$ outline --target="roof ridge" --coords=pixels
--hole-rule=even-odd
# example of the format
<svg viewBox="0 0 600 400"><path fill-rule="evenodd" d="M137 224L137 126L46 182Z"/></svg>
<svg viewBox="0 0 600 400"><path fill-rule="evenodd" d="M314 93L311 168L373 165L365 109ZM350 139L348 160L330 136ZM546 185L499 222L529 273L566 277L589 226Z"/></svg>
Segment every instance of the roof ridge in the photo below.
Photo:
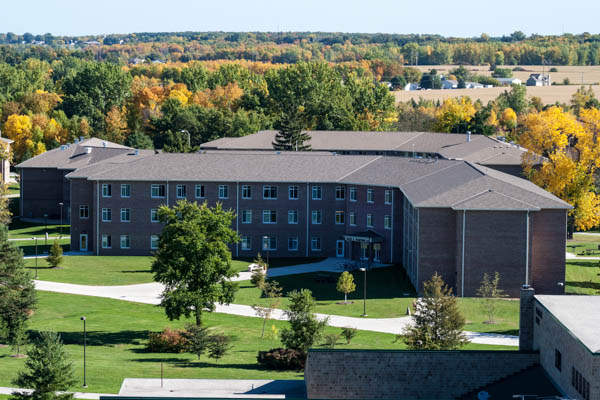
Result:
<svg viewBox="0 0 600 400"><path fill-rule="evenodd" d="M477 197L484 195L488 193L493 193L505 197L514 201L528 206L538 211L540 207L531 204L527 202L513 197L492 188L488 188L488 189L469 197L454 203L450 206L453 208L457 205L472 200Z"/></svg>
<svg viewBox="0 0 600 400"><path fill-rule="evenodd" d="M365 165L360 166L352 171L341 177L336 180L336 182L339 182L349 176L357 172L363 168L369 165L379 159L383 157L384 156L378 156L373 159L364 164Z"/></svg>
<svg viewBox="0 0 600 400"><path fill-rule="evenodd" d="M399 186L404 186L415 182L438 173L454 167L461 164L455 163L457 164L452 164L448 166L425 175L420 176L412 180L405 182ZM459 161L457 160L447 160L450 161ZM461 160L461 161L465 162L462 160Z"/></svg>
<svg viewBox="0 0 600 400"><path fill-rule="evenodd" d="M406 144L416 139L425 133L426 132L418 132L418 135L415 136L401 143L397 146L392 149L392 150L396 150L397 149L401 146Z"/></svg>

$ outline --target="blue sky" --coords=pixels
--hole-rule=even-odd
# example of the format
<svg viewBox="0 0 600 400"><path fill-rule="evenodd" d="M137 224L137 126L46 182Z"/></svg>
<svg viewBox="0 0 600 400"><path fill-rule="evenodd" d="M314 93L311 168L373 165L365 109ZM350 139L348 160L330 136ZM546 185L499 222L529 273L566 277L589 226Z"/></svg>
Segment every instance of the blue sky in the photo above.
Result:
<svg viewBox="0 0 600 400"><path fill-rule="evenodd" d="M80 0L2 1L0 32L6 32L42 34L48 32L57 35L73 35L169 31L322 31L349 32L426 33L465 37L478 36L483 32L496 36L520 30L526 33L553 34L590 32L599 33L600 0L547 0L543 1L523 0L492 1L488 0L422 1L408 0L319 0L253 0L207 0L98 0L94 1Z"/></svg>

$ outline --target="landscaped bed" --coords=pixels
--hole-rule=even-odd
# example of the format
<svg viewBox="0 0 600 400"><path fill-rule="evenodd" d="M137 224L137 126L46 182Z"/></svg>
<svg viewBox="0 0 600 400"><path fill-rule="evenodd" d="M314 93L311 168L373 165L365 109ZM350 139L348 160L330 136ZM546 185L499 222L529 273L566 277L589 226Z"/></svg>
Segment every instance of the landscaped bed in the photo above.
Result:
<svg viewBox="0 0 600 400"><path fill-rule="evenodd" d="M148 353L145 349L145 342L150 331L160 331L166 326L182 329L186 321L168 321L161 307L100 298L43 292L39 292L39 304L30 324L32 336L38 330L55 330L61 334L75 368L79 384L72 390L106 393L117 393L124 378L160 378L160 364L164 363L164 378L233 379L302 379L304 374L296 372L281 372L260 369L256 362L257 350L265 350L280 346L278 339L260 338L262 319L221 314L204 314L205 323L215 331L235 336L231 353L218 362L203 356L201 360L190 354L166 354ZM395 335L360 331L348 347L341 338L335 348L374 349L402 349L404 344L394 343ZM0 348L0 386L11 386L11 381L22 368L25 359L10 358L10 348ZM83 340L81 316L87 316L87 380L88 388L84 389L80 386L83 381ZM516 350L510 347L469 344L466 349ZM288 323L281 321L269 321L266 329L270 331L273 324L279 331ZM340 333L340 328L328 328L327 332Z"/></svg>

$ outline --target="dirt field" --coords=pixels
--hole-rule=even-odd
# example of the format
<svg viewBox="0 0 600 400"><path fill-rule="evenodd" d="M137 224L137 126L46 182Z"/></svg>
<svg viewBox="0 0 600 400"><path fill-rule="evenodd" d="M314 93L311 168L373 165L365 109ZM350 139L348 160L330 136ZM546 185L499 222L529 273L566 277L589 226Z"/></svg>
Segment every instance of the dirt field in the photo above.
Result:
<svg viewBox="0 0 600 400"><path fill-rule="evenodd" d="M420 97L429 100L443 100L450 97L468 96L474 101L479 98L484 105L494 99L501 93L508 89L505 87L496 87L492 88L472 89L436 90L400 91L393 92L397 102L402 102L409 101L412 97L417 101ZM568 86L532 87L527 87L527 91L528 97L536 96L541 98L545 104L552 104L556 102L568 103L573 95L580 86L578 85L572 85ZM596 85L592 86L597 98L600 98L600 86Z"/></svg>

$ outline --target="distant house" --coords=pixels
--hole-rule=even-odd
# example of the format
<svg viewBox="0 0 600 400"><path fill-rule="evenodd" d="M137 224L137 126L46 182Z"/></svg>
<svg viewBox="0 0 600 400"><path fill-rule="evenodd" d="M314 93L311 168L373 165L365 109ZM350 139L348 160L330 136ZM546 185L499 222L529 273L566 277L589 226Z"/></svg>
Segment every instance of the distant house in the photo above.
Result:
<svg viewBox="0 0 600 400"><path fill-rule="evenodd" d="M145 63L146 61L145 59L136 57L129 60L129 64L133 64L136 65Z"/></svg>
<svg viewBox="0 0 600 400"><path fill-rule="evenodd" d="M0 159L0 172L1 178L0 183L8 184L10 176L10 164L8 159ZM10 146L13 142L12 140L5 138L1 137L1 132L0 135L0 146L5 147L8 152L10 152Z"/></svg>
<svg viewBox="0 0 600 400"><path fill-rule="evenodd" d="M531 74L529 78L526 83L527 86L551 86L551 82L550 75L548 74Z"/></svg>
<svg viewBox="0 0 600 400"><path fill-rule="evenodd" d="M477 89L486 87L487 85L482 84L477 82L465 82L465 88L470 89Z"/></svg>
<svg viewBox="0 0 600 400"><path fill-rule="evenodd" d="M516 78L495 78L501 85L505 86L509 86L514 84L517 85L521 85L522 83L522 81L520 79Z"/></svg>
<svg viewBox="0 0 600 400"><path fill-rule="evenodd" d="M446 80L442 80L442 89L455 89L458 87L458 83L456 80L452 80L444 79Z"/></svg>
<svg viewBox="0 0 600 400"><path fill-rule="evenodd" d="M380 84L385 86L389 89L391 90L393 85L392 84L391 82L387 81L381 81Z"/></svg>
<svg viewBox="0 0 600 400"><path fill-rule="evenodd" d="M404 91L412 91L419 90L419 85L416 83L407 83L403 88Z"/></svg>

